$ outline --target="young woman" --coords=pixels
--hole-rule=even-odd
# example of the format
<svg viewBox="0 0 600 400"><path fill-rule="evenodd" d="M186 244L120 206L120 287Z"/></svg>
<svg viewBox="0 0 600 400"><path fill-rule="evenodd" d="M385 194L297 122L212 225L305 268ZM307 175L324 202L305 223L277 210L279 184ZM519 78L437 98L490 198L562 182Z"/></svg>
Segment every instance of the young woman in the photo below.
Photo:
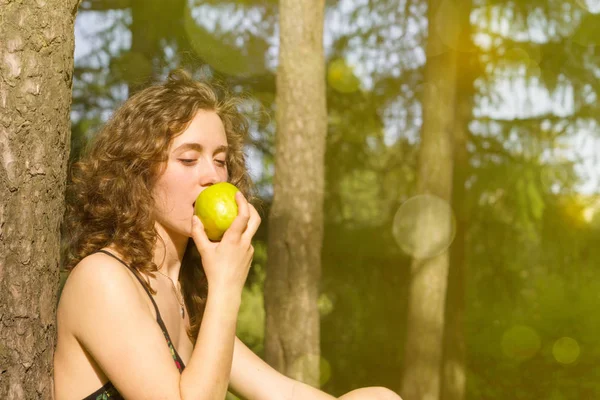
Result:
<svg viewBox="0 0 600 400"><path fill-rule="evenodd" d="M251 241L261 221L257 211L249 202L251 183L245 166L243 144L248 128L247 120L238 112L236 101L206 83L195 81L183 72L173 72L166 81L139 92L124 103L97 136L89 150L72 169L67 201L67 263L70 273L62 292L57 311L58 338L54 359L55 400L108 399L224 399L228 388L242 398L253 400L309 399L322 400L334 398L325 393L278 373L249 350L234 334L242 290L253 256ZM241 190L236 197L239 214L220 242L210 242L200 221L193 216L194 200L209 185L228 180ZM400 399L397 395L385 388L363 388L342 396L346 400Z"/></svg>

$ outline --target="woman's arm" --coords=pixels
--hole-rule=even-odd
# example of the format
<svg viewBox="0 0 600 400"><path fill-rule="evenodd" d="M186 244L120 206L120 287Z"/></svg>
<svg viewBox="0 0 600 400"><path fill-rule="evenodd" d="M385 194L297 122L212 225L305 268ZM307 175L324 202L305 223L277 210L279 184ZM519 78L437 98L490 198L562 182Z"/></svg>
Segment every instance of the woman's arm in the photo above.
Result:
<svg viewBox="0 0 600 400"><path fill-rule="evenodd" d="M301 382L296 381L285 376L272 368L249 349L236 337L230 384L230 390L239 397L246 400L331 400L335 398L319 390ZM366 387L357 389L343 395L338 399L351 400L402 400L395 392L383 387Z"/></svg>
<svg viewBox="0 0 600 400"><path fill-rule="evenodd" d="M229 375L231 367L237 316L240 304L240 295L228 295L224 292L216 292L213 296L209 293L202 322L191 358L182 374L180 385L182 399L221 399L225 398L229 381Z"/></svg>
<svg viewBox="0 0 600 400"><path fill-rule="evenodd" d="M248 400L331 400L335 398L319 390L301 382L292 379L280 373L270 366L254 353L240 340L236 336L230 380L230 391L239 397Z"/></svg>
<svg viewBox="0 0 600 400"><path fill-rule="evenodd" d="M229 378L235 333L235 323L241 296L232 291L222 290L208 296L204 319L198 337L197 345L182 375L176 367L163 333L144 298L145 294L140 293L139 283L122 264L100 253L85 258L72 272L63 291L59 312L77 340L90 355L123 397L128 399L195 400L212 400L225 397Z"/></svg>
<svg viewBox="0 0 600 400"><path fill-rule="evenodd" d="M245 199L239 191L236 195L238 207L238 215L219 243L209 241L200 220L194 215L193 220L192 235L203 261L203 266L208 282L208 296L202 322L191 358L182 375L181 388L182 397L186 400L207 399L223 399L227 391L232 363L237 316L241 300L242 289L250 267L254 250L250 242L260 223L260 217L254 208Z"/></svg>

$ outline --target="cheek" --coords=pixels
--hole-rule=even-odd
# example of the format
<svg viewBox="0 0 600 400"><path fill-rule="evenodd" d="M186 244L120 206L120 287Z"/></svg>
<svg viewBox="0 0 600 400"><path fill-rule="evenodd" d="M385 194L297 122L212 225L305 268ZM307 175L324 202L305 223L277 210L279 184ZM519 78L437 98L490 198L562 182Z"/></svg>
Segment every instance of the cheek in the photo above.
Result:
<svg viewBox="0 0 600 400"><path fill-rule="evenodd" d="M167 208L168 198L167 194L168 192L167 190L161 182L157 182L152 191L152 196L154 200L154 208L161 213Z"/></svg>
<svg viewBox="0 0 600 400"><path fill-rule="evenodd" d="M163 203L170 207L172 211L175 206L178 209L189 203L191 205L190 197L191 193L194 193L196 182L198 181L194 176L194 172L189 170L185 171L174 171L163 176L162 183L160 190L162 198L164 199Z"/></svg>
<svg viewBox="0 0 600 400"><path fill-rule="evenodd" d="M226 165L225 167L221 169L221 176L222 180L227 181L228 181L229 175L229 169Z"/></svg>
<svg viewBox="0 0 600 400"><path fill-rule="evenodd" d="M168 207L169 203L173 202L173 200L178 198L177 191L177 182L181 181L180 177L175 176L167 171L158 179L152 191L152 193L156 203L156 207L160 209L163 208Z"/></svg>

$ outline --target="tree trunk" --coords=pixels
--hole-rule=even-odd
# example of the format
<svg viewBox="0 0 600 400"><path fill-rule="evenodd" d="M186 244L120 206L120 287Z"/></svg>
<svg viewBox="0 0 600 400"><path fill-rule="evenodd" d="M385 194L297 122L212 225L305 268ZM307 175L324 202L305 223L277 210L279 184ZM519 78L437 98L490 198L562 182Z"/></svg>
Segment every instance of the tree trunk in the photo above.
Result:
<svg viewBox="0 0 600 400"><path fill-rule="evenodd" d="M277 127L273 202L269 218L268 259L265 287L266 334L265 339L265 357L267 362L285 375L314 386L319 386L320 330L317 303L320 276L323 229L324 157L327 125L326 97L323 42L324 0L280 0L280 50L277 75L276 116Z"/></svg>
<svg viewBox="0 0 600 400"><path fill-rule="evenodd" d="M435 19L442 0L431 0L428 9L429 32L426 52L425 81L428 89L424 91L422 103L423 111L423 122L419 155L417 185L417 194L430 194L440 198L449 204L451 200L453 163L452 132L454 127L457 59L456 51L446 48L438 32L446 32L445 28L439 24L453 24L453 18ZM445 304L449 259L448 250L438 255L427 258L413 258L411 266L411 277L407 315L407 332L401 394L405 399L432 400L439 400ZM450 219L435 219L435 224L431 224L431 216L423 213L421 222L417 222L418 229L416 243L419 249L430 247L430 241L437 236L436 231L449 229Z"/></svg>
<svg viewBox="0 0 600 400"><path fill-rule="evenodd" d="M52 364L56 330L55 316L59 277L60 225L64 207L64 196L70 137L70 110L74 44L74 22L78 1L51 0L31 2L0 1L1 18L0 29L0 127L0 313L0 399L51 399L53 394Z"/></svg>
<svg viewBox="0 0 600 400"><path fill-rule="evenodd" d="M456 235L450 251L450 267L448 275L448 284L446 300L443 357L442 392L441 400L463 400L465 395L466 375L465 332L464 325L465 321L466 259L466 234L468 223L464 204L466 196L465 183L468 172L467 135L468 123L471 114L469 111L469 116L458 115L454 138L455 142L454 163L454 178L452 202L456 215ZM458 105L460 109L460 102L467 102L471 104L469 100L458 98Z"/></svg>
<svg viewBox="0 0 600 400"><path fill-rule="evenodd" d="M458 21L459 26L463 27L459 41L467 46L467 52L461 53L459 64L461 73L457 78L456 109L456 120L454 124L454 169L452 203L456 218L456 236L450 251L450 264L446 302L443 356L442 385L441 400L464 400L466 393L466 381L467 373L465 328L467 260L466 256L468 224L469 220L468 215L465 184L469 175L470 164L467 146L474 99L474 80L479 69L478 59L479 55L472 40L472 31L470 23L471 0L461 0L459 11L460 15Z"/></svg>

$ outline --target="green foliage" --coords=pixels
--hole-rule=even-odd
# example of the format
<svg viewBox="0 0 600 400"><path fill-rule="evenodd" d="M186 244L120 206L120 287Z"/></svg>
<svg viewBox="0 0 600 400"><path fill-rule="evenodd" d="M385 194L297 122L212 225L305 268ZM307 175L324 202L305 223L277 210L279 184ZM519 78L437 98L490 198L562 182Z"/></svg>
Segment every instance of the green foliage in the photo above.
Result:
<svg viewBox="0 0 600 400"><path fill-rule="evenodd" d="M186 10L183 16L183 25L190 44L192 48L199 57L219 71L228 75L238 76L245 75L252 75L265 72L266 68L264 61L258 55L264 55L268 49L268 45L262 38L254 36L247 38L243 46L236 45L235 40L240 37L231 32L213 32L209 31L203 26L197 23L190 11Z"/></svg>
<svg viewBox="0 0 600 400"><path fill-rule="evenodd" d="M475 49L460 46L460 90L465 97L472 93L472 110L468 123L468 171L463 183L466 192L452 207L465 209L466 294L467 399L584 399L600 397L600 371L593 362L600 356L598 307L600 212L591 219L584 216L597 203L577 193L580 179L575 170L577 158L564 156L566 141L578 133L597 130L598 108L598 15L588 13L576 2L536 1L474 1L472 33L481 40ZM402 2L381 0L364 2L327 2L330 25L326 25L328 66L328 131L326 155L325 233L320 304L322 355L332 368L324 389L338 395L360 386L384 385L397 390L402 366L410 258L401 252L392 235L393 215L400 205L414 194L421 113L419 94L428 82L423 82L426 2ZM170 68L183 65L197 75L217 79L249 97L248 112L254 117L248 147L255 155L256 183L268 206L270 198L275 136L275 70L277 1L271 0L163 2L153 0L146 11L150 52L133 52L125 38L133 26L131 9L104 13L113 26L96 33L94 52L76 61L73 88L72 161L118 104L126 98L129 86L143 77L160 78ZM266 261L267 215L263 215L262 237L256 241L254 263L244 291L237 333L257 354L262 355L264 332L263 286ZM572 364L556 361L573 350L555 344L563 337L577 342L581 353ZM548 95L549 102L560 103L572 94L572 106L558 113L555 108L537 109L540 93ZM527 107L507 116L506 105L512 101L511 93L525 98ZM497 90L501 82L508 82L505 91Z"/></svg>
<svg viewBox="0 0 600 400"><path fill-rule="evenodd" d="M252 267L252 275L244 287L242 295L242 302L238 316L237 329L237 335L252 351L261 356L263 355L264 347L264 334L265 318L263 290L266 273L266 243L255 240L254 245L255 250Z"/></svg>

